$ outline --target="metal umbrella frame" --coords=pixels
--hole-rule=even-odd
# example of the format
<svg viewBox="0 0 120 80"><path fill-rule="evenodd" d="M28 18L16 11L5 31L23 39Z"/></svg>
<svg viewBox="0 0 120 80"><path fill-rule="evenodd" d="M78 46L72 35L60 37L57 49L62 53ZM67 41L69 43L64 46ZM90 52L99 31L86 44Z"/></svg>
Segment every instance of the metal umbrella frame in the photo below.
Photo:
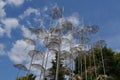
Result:
<svg viewBox="0 0 120 80"><path fill-rule="evenodd" d="M37 60L41 59L42 61L44 54L43 53L37 50L33 50L29 51L28 55L32 58L33 56L35 60Z"/></svg>
<svg viewBox="0 0 120 80"><path fill-rule="evenodd" d="M23 38L23 41L27 43L27 44L34 45L35 47L36 43L36 42L30 38L28 36L27 38ZM27 45L24 50L25 51L28 47Z"/></svg>
<svg viewBox="0 0 120 80"><path fill-rule="evenodd" d="M69 34L72 33L73 29L73 27L74 27L72 23L68 21L64 21L62 24L62 28L63 30L62 31L63 35Z"/></svg>
<svg viewBox="0 0 120 80"><path fill-rule="evenodd" d="M19 70L17 74L17 79L18 77L18 76L21 70L26 71L28 71L27 67L22 64L14 64L13 66Z"/></svg>
<svg viewBox="0 0 120 80"><path fill-rule="evenodd" d="M100 40L94 43L93 44L93 48L95 48L99 49L107 46L106 42L104 40Z"/></svg>
<svg viewBox="0 0 120 80"><path fill-rule="evenodd" d="M44 30L45 29L41 27L41 28L36 29L38 28L28 28L31 32L37 36L37 38L43 39L44 38L47 36L47 32L48 31Z"/></svg>
<svg viewBox="0 0 120 80"><path fill-rule="evenodd" d="M60 57L64 59L65 64L65 68L67 68L71 67L70 73L69 76L72 77L74 73L73 72L73 65L74 57L72 53L68 51L64 50L62 50L60 56ZM66 61L68 61L67 65L66 62Z"/></svg>
<svg viewBox="0 0 120 80"><path fill-rule="evenodd" d="M44 64L44 59L45 55L41 52L36 50L31 50L28 54L31 58L30 66L29 67L29 71L30 71L32 64L33 60L42 60L42 65L41 66L45 65ZM42 72L40 73L40 77L41 79ZM29 73L29 72L28 71L28 73Z"/></svg>
<svg viewBox="0 0 120 80"><path fill-rule="evenodd" d="M35 50L31 50L31 52L30 50L28 54L31 58L30 65L28 71L27 75L28 74L29 74L31 67L31 65L34 59L38 59L36 60L40 59L42 60L43 59L43 53L42 53L39 51ZM42 58L42 59L41 59L41 58Z"/></svg>
<svg viewBox="0 0 120 80"><path fill-rule="evenodd" d="M36 64L33 63L31 64L33 68L34 67L40 70L45 71L45 69L42 65L38 64Z"/></svg>
<svg viewBox="0 0 120 80"><path fill-rule="evenodd" d="M64 13L63 9L59 8L57 5L53 7L50 11L50 15L53 20L55 20L63 17L63 11Z"/></svg>
<svg viewBox="0 0 120 80"><path fill-rule="evenodd" d="M95 34L99 32L99 28L98 25L93 25L91 26L87 26L89 34Z"/></svg>
<svg viewBox="0 0 120 80"><path fill-rule="evenodd" d="M25 38L22 40L29 44L34 45L36 45L35 41L30 38Z"/></svg>
<svg viewBox="0 0 120 80"><path fill-rule="evenodd" d="M41 70L40 76L39 80L41 80L41 78L42 72L44 74L46 70L43 65L37 64L33 64L32 62L31 66L39 70ZM44 80L44 77L43 78Z"/></svg>

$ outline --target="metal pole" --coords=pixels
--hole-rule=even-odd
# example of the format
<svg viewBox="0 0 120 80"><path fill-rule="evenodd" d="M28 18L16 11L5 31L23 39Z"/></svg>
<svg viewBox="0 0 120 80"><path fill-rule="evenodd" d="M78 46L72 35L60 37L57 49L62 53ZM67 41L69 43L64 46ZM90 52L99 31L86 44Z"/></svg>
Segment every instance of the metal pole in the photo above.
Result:
<svg viewBox="0 0 120 80"><path fill-rule="evenodd" d="M57 62L56 75L56 79L54 80L58 80L59 71L59 67L60 57L61 48L60 50L61 46L60 47L61 44L60 45L59 43L59 50L57 56ZM60 43L61 43L61 31L60 33L60 39L59 37Z"/></svg>
<svg viewBox="0 0 120 80"><path fill-rule="evenodd" d="M32 63L34 56L33 54L32 57L29 68L28 69L27 76L30 72L30 71Z"/></svg>
<svg viewBox="0 0 120 80"><path fill-rule="evenodd" d="M44 68L44 60L45 56L43 55L42 65ZM41 69L40 76L39 80L41 80L42 75L42 71ZM43 80L45 76L43 74ZM45 74L45 71L44 72Z"/></svg>
<svg viewBox="0 0 120 80"><path fill-rule="evenodd" d="M48 59L49 52L48 51L46 58L45 66L45 70L46 70ZM44 71L44 73L43 77L45 78L45 72L47 71Z"/></svg>

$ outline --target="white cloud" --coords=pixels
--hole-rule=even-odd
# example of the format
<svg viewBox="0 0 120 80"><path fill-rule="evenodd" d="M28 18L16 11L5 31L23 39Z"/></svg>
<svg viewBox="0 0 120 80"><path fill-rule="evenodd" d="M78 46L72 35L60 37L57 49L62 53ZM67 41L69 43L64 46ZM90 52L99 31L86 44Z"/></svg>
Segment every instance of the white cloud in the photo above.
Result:
<svg viewBox="0 0 120 80"><path fill-rule="evenodd" d="M11 38L11 30L17 28L19 25L19 23L17 19L15 18L7 18L0 21L3 23L5 32L9 38L10 36Z"/></svg>
<svg viewBox="0 0 120 80"><path fill-rule="evenodd" d="M58 21L59 24L61 24L65 21L68 21L72 23L74 27L75 26L76 27L80 25L81 24L80 21L79 17L77 13L74 13L74 14L68 17L60 18Z"/></svg>
<svg viewBox="0 0 120 80"><path fill-rule="evenodd" d="M0 18L2 18L6 16L5 10L2 8L0 8Z"/></svg>
<svg viewBox="0 0 120 80"><path fill-rule="evenodd" d="M33 45L27 44L25 41L21 40L17 40L15 44L13 44L13 47L10 51L9 53L8 51L8 55L11 60L16 63L21 63L25 61L29 61L29 58L28 53L30 50L34 50L35 46Z"/></svg>
<svg viewBox="0 0 120 80"><path fill-rule="evenodd" d="M3 1L0 1L0 18L2 18L6 16L6 11L5 13L4 6L7 4Z"/></svg>
<svg viewBox="0 0 120 80"><path fill-rule="evenodd" d="M4 9L5 5L9 5L7 4L18 6L24 3L25 0L0 0L0 19L5 17L6 16L5 7Z"/></svg>
<svg viewBox="0 0 120 80"><path fill-rule="evenodd" d="M3 36L5 31L4 30L1 26L0 28L0 37Z"/></svg>
<svg viewBox="0 0 120 80"><path fill-rule="evenodd" d="M46 5L43 9L43 11L47 11L48 9L48 7Z"/></svg>
<svg viewBox="0 0 120 80"><path fill-rule="evenodd" d="M0 3L0 8L2 8L7 4L5 2L1 0Z"/></svg>
<svg viewBox="0 0 120 80"><path fill-rule="evenodd" d="M21 29L24 37L30 37L32 35L30 31L26 28L23 26L22 25Z"/></svg>
<svg viewBox="0 0 120 80"><path fill-rule="evenodd" d="M36 41L37 41L37 45L45 46L44 45L44 38L38 38L36 34L32 33L31 32L29 29L24 26L21 27L21 28L23 36L27 38L29 37L30 38ZM41 37L46 37L42 34L41 32Z"/></svg>
<svg viewBox="0 0 120 80"><path fill-rule="evenodd" d="M7 0L7 3L12 5L19 6L23 4L25 0Z"/></svg>
<svg viewBox="0 0 120 80"><path fill-rule="evenodd" d="M4 55L5 53L4 48L5 48L3 44L0 43L0 55Z"/></svg>
<svg viewBox="0 0 120 80"><path fill-rule="evenodd" d="M40 15L40 11L37 9L29 7L25 12L24 10L24 13L22 15L18 16L22 19L26 17L32 15L30 14Z"/></svg>
<svg viewBox="0 0 120 80"><path fill-rule="evenodd" d="M30 38L34 40L38 39L37 38L37 36L35 34L31 33L31 31L23 25L21 28L23 36L27 38L29 37Z"/></svg>
<svg viewBox="0 0 120 80"><path fill-rule="evenodd" d="M71 22L74 26L78 26L80 23L79 19L78 14L73 14L73 15L67 18L67 20Z"/></svg>
<svg viewBox="0 0 120 80"><path fill-rule="evenodd" d="M63 50L70 51L70 49L72 38L72 34L67 34L69 35L63 36L63 38L61 48Z"/></svg>

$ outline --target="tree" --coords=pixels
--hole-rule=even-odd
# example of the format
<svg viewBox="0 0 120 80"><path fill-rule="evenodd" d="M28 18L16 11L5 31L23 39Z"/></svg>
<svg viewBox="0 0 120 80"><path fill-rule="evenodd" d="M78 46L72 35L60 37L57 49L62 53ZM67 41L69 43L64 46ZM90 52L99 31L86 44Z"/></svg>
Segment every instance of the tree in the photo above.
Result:
<svg viewBox="0 0 120 80"><path fill-rule="evenodd" d="M56 59L52 60L51 64L52 62L52 67L50 68L51 74L50 74L52 78L52 80L55 80L56 75L56 71L57 63L58 54L56 52L55 57L55 58ZM59 63L59 69L58 76L58 80L65 80L64 76L65 74L65 70L64 72L65 68L64 69L63 64L62 60L64 59L60 58Z"/></svg>
<svg viewBox="0 0 120 80"><path fill-rule="evenodd" d="M103 67L102 63L101 54L102 51L104 61L105 69L105 71L106 75L111 77L115 79L115 80L119 80L120 79L119 75L120 77L120 71L119 73L120 69L120 54L115 54L115 53L112 49L105 47L104 47L101 49L94 48L95 62L96 64L97 74L104 75ZM94 72L95 68L94 70L94 64L93 66L94 63L92 59L91 64L92 65L90 69L90 67L89 62L90 64L89 56L90 58L92 53L89 53L88 57L87 55L86 58L86 64L87 70L88 72L87 73L88 79L86 80L89 80L90 77L89 74L90 73L94 74L92 76L93 79L95 79L95 74L93 72ZM81 74L79 73L78 72L78 68L80 71L81 65L80 67L81 64L79 63L79 69L78 66L78 59L77 58L81 58L82 57L78 57L76 58L75 63L75 67L76 65L75 70L75 74ZM82 63L82 69L83 67L82 71L83 69L82 73L85 73L84 65L86 65L84 63L83 63ZM83 77L84 80L85 78L85 76L81 76ZM83 62L85 61L82 60L82 62ZM92 72L90 72L90 71L94 71Z"/></svg>
<svg viewBox="0 0 120 80"><path fill-rule="evenodd" d="M36 76L32 74L30 74L16 79L17 80L35 80Z"/></svg>
<svg viewBox="0 0 120 80"><path fill-rule="evenodd" d="M114 79L119 80L120 78L120 53L116 53L114 56L115 64L114 76L117 77Z"/></svg>
<svg viewBox="0 0 120 80"><path fill-rule="evenodd" d="M79 52L79 54L81 54L80 56L76 57L76 59L75 59L75 70L74 73L75 73L75 75L77 75L81 77L81 79L80 80L85 80L86 74L87 74L87 80L91 80L91 75L93 80L95 79L95 73L94 72L95 72L95 66L94 66L94 62L92 58L92 53L89 53L88 55L84 55L84 52ZM86 57L86 63L85 63L85 57ZM87 53L88 53L88 52ZM86 53L85 53L86 54ZM85 67L86 67L86 68ZM82 70L82 71L81 71ZM78 79L79 80L79 79Z"/></svg>
<svg viewBox="0 0 120 80"><path fill-rule="evenodd" d="M105 71L108 76L112 76L112 73L115 73L113 72L115 68L114 56L114 52L112 51L113 50L106 47L105 47L103 48L102 49L102 53L104 58L105 70ZM99 73L103 74L102 68L100 72L98 69ZM101 59L100 58L98 59L98 56L97 58L98 60L97 61L99 60L100 62L98 63L101 63ZM96 56L100 55L100 51L99 53L95 54ZM100 66L101 66L101 65L100 64Z"/></svg>

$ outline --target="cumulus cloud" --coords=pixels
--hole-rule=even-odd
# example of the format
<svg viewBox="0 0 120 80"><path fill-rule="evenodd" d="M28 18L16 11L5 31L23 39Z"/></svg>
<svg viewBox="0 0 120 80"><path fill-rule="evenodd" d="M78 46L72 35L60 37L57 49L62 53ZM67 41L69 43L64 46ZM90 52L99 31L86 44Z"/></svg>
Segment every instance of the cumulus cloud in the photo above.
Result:
<svg viewBox="0 0 120 80"><path fill-rule="evenodd" d="M70 49L72 38L72 34L67 34L69 35L63 36L63 39L61 47L62 50L70 51Z"/></svg>
<svg viewBox="0 0 120 80"><path fill-rule="evenodd" d="M19 25L19 23L17 19L15 18L8 18L1 20L1 21L4 26L4 29L8 37L11 37L11 30L17 28Z"/></svg>
<svg viewBox="0 0 120 80"><path fill-rule="evenodd" d="M17 40L15 44L13 44L13 48L9 51L11 52L8 52L8 55L11 60L15 63L21 63L25 61L28 61L29 59L28 53L30 50L34 50L35 46L33 45L31 45L22 40Z"/></svg>
<svg viewBox="0 0 120 80"><path fill-rule="evenodd" d="M0 3L0 8L2 8L7 4L5 2L1 0Z"/></svg>
<svg viewBox="0 0 120 80"><path fill-rule="evenodd" d="M6 13L4 7L6 4L5 2L1 0L0 3L0 18L2 18L6 16Z"/></svg>
<svg viewBox="0 0 120 80"><path fill-rule="evenodd" d="M73 15L67 18L67 20L71 22L74 26L78 26L80 22L79 19L79 17L77 16Z"/></svg>
<svg viewBox="0 0 120 80"><path fill-rule="evenodd" d="M26 38L30 38L34 40L37 40L37 36L35 34L31 33L31 31L23 25L21 28L22 32L22 35Z"/></svg>
<svg viewBox="0 0 120 80"><path fill-rule="evenodd" d="M72 15L67 17L61 18L58 20L58 23L61 24L65 21L68 21L72 23L74 25L72 26L76 26L75 27L80 25L81 24L80 21L79 17L77 13L76 13L72 14Z"/></svg>
<svg viewBox="0 0 120 80"><path fill-rule="evenodd" d="M18 16L22 19L26 17L32 15L30 14L40 15L40 11L37 9L29 7L25 12L24 10L24 13L22 15Z"/></svg>
<svg viewBox="0 0 120 80"><path fill-rule="evenodd" d="M30 37L32 35L30 31L28 30L29 29L24 26L22 26L21 29L24 37Z"/></svg>
<svg viewBox="0 0 120 80"><path fill-rule="evenodd" d="M0 18L2 18L6 16L5 10L2 8L0 8Z"/></svg>
<svg viewBox="0 0 120 80"><path fill-rule="evenodd" d="M7 3L11 5L19 6L23 4L25 0L7 0Z"/></svg>
<svg viewBox="0 0 120 80"><path fill-rule="evenodd" d="M0 37L3 36L5 31L4 30L1 26L0 28Z"/></svg>
<svg viewBox="0 0 120 80"><path fill-rule="evenodd" d="M5 53L4 48L5 48L3 44L0 43L0 55L4 55Z"/></svg>
<svg viewBox="0 0 120 80"><path fill-rule="evenodd" d="M25 0L0 0L0 19L5 17L6 15L5 8L4 7L9 4L12 5L19 6L24 3Z"/></svg>

